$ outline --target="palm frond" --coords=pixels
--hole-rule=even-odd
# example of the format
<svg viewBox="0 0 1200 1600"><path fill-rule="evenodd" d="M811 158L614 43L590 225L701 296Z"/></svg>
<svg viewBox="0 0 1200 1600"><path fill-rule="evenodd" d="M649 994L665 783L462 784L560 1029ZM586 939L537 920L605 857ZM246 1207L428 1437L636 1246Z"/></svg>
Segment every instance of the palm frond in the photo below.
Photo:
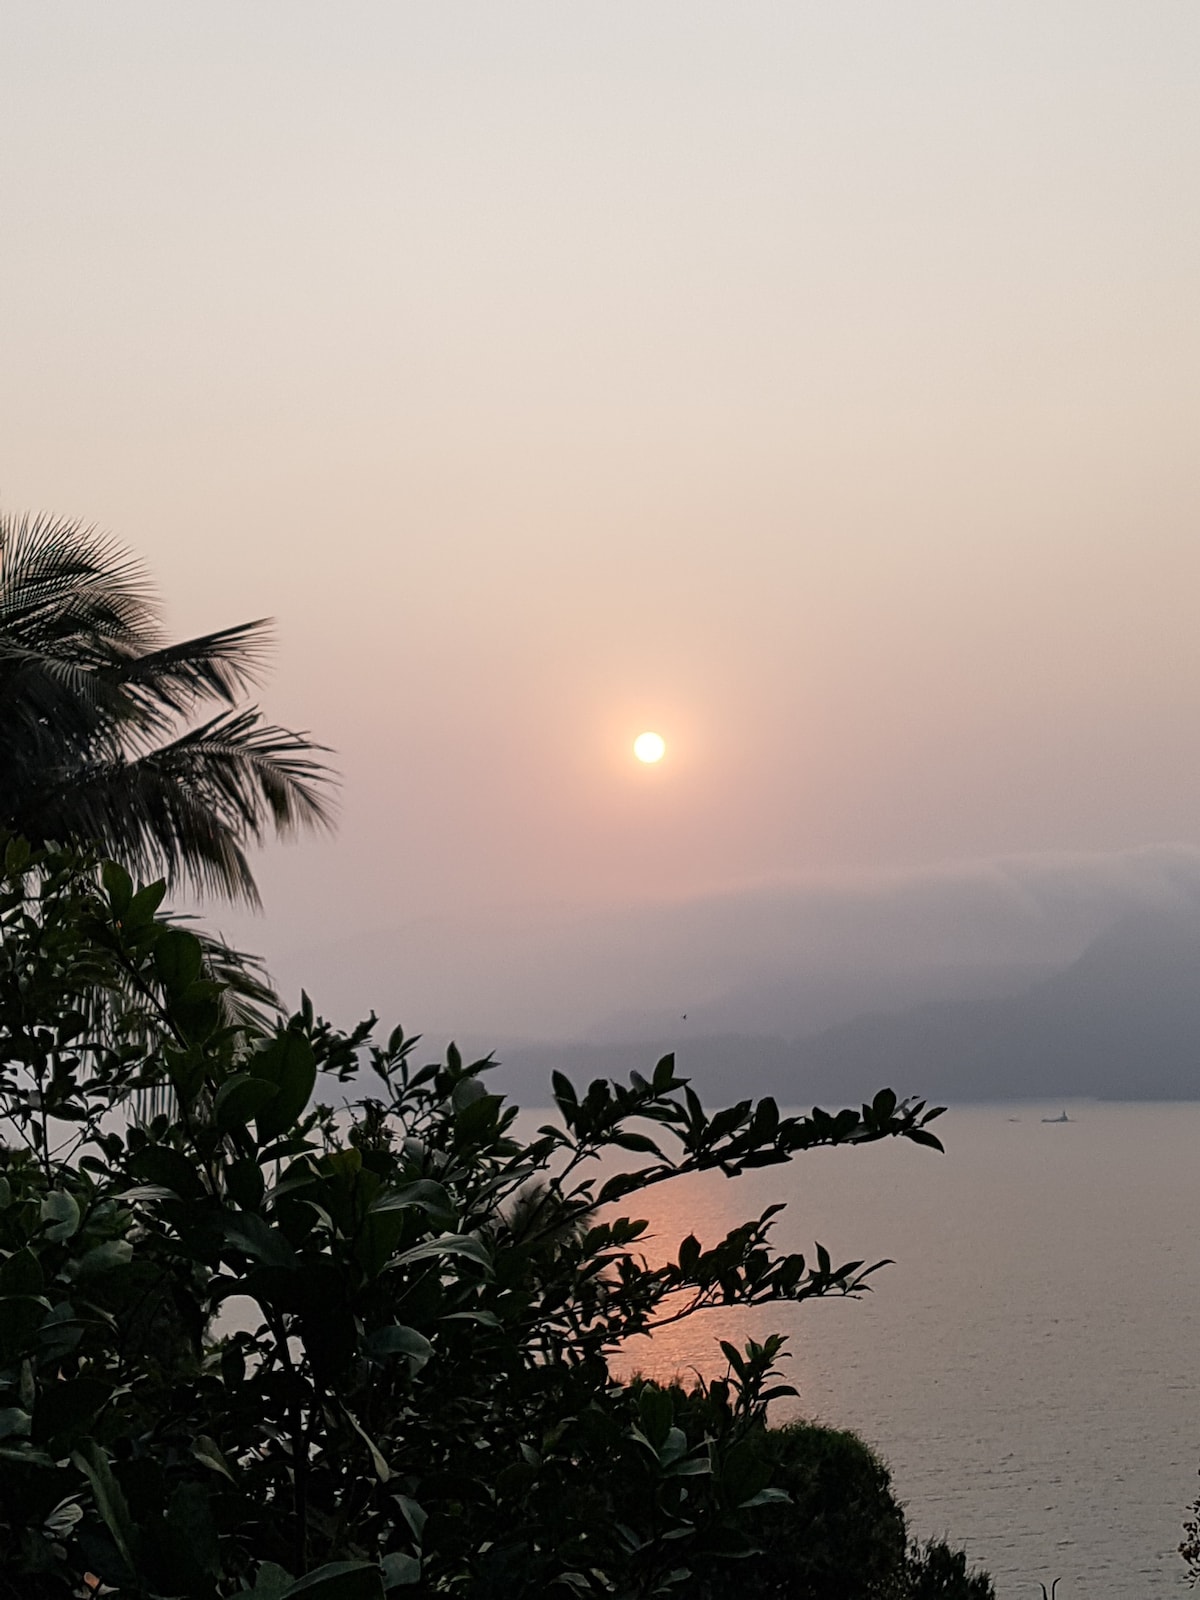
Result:
<svg viewBox="0 0 1200 1600"><path fill-rule="evenodd" d="M327 791L336 781L328 765L314 758L314 752L329 753L325 747L314 744L306 732L296 732L263 722L259 709L253 707L220 715L144 758L207 790L210 802L239 820L250 836L260 841L269 822L278 833L289 834L306 829L331 827L335 817Z"/></svg>
<svg viewBox="0 0 1200 1600"><path fill-rule="evenodd" d="M161 644L161 625L150 579L142 563L117 542L80 522L41 516L0 516L0 632L23 639L28 645L46 649L84 640L103 639L146 650Z"/></svg>
<svg viewBox="0 0 1200 1600"><path fill-rule="evenodd" d="M91 840L137 873L163 869L171 887L184 875L205 895L226 896L256 905L260 903L243 844L262 841L269 825L281 834L332 826L333 810L325 789L335 781L332 772L311 753L318 749L306 736L263 723L257 708L222 715L135 759L99 764L73 775L69 784L36 797L39 836L64 841Z"/></svg>
<svg viewBox="0 0 1200 1600"><path fill-rule="evenodd" d="M45 762L43 747L58 747L62 760L75 760L93 747L98 733L122 714L118 688L99 672L115 651L126 657L152 651L163 643L156 610L145 569L115 542L80 524L45 517L0 517L0 765L34 768Z"/></svg>
<svg viewBox="0 0 1200 1600"><path fill-rule="evenodd" d="M262 679L272 641L272 627L268 619L259 619L137 655L115 656L104 665L103 674L134 698L139 709L164 706L177 713L187 712L201 699L220 699L233 707L239 694Z"/></svg>
<svg viewBox="0 0 1200 1600"><path fill-rule="evenodd" d="M12 643L0 636L0 763L19 760L34 768L46 758L34 754L41 744L64 755L64 745L72 751L87 752L116 709L97 684L94 666L78 656L50 655Z"/></svg>
<svg viewBox="0 0 1200 1600"><path fill-rule="evenodd" d="M262 958L227 943L221 936L196 927L191 918L180 916L171 919L195 934L200 941L205 972L222 986L221 1002L225 1010L225 1021L232 1025L243 1025L263 1029L269 1028L285 1016L284 1007Z"/></svg>
<svg viewBox="0 0 1200 1600"><path fill-rule="evenodd" d="M262 841L269 828L284 834L331 825L328 786L334 777L307 736L264 724L257 710L238 711L239 696L262 676L272 638L269 621L253 621L176 643L164 640L146 570L123 547L88 526L52 518L0 516L0 823L36 841L94 845L143 875L190 879L202 893L259 903L245 848ZM229 708L196 728L177 734L180 721L213 700Z"/></svg>

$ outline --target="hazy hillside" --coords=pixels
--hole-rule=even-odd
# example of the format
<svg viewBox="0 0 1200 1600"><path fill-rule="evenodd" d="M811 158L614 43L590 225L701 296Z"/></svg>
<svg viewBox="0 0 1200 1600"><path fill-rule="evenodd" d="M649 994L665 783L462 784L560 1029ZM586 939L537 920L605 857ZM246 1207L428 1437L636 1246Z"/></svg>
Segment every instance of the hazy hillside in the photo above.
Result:
<svg viewBox="0 0 1200 1600"><path fill-rule="evenodd" d="M734 986L708 999L690 1003L685 1015L663 1009L611 1015L587 1030L582 1042L600 1045L639 1044L648 1038L739 1035L766 1036L790 1040L806 1039L870 1013L902 1011L929 1002L991 998L1022 993L1063 964L1046 961L915 961L909 964L893 960L893 965L863 963L840 970L827 970L815 965L785 976L765 975Z"/></svg>
<svg viewBox="0 0 1200 1600"><path fill-rule="evenodd" d="M933 1002L861 1016L808 1038L791 1040L748 1033L691 1033L691 1020L637 1043L515 1047L505 1055L504 1078L527 1103L544 1097L549 1071L556 1066L582 1079L642 1067L668 1049L676 1049L682 1066L712 1098L770 1092L786 1103L856 1099L887 1083L900 1090L948 1100L1039 1097L1200 1098L1200 918L1134 913L1122 918L1066 969L1031 984L1022 993Z"/></svg>
<svg viewBox="0 0 1200 1600"><path fill-rule="evenodd" d="M871 1014L899 1012L933 1001L966 1001L1019 993L1072 962L1104 931L1129 912L1200 917L1200 851L1164 846L1103 856L1003 858L852 880L823 880L700 894L675 901L570 909L503 908L466 913L449 902L445 914L371 927L286 952L266 950L273 976L290 997L306 989L327 1016L349 1025L374 1008L389 1027L400 1020L439 1047L452 1036L470 1047L502 1047L515 1059L517 1042L569 1040L607 1046L663 1039L672 1044L701 1036L759 1034L793 1042ZM256 950L260 931L222 925L224 933Z"/></svg>

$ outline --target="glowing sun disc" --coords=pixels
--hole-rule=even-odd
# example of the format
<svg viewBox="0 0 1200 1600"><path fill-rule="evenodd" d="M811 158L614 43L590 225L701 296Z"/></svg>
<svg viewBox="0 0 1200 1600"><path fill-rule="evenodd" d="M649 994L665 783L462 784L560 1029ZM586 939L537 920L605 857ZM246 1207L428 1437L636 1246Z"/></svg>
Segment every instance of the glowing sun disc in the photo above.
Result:
<svg viewBox="0 0 1200 1600"><path fill-rule="evenodd" d="M633 746L634 754L640 762L647 764L657 763L664 757L666 747L664 739L658 734L653 732L644 732L635 739Z"/></svg>

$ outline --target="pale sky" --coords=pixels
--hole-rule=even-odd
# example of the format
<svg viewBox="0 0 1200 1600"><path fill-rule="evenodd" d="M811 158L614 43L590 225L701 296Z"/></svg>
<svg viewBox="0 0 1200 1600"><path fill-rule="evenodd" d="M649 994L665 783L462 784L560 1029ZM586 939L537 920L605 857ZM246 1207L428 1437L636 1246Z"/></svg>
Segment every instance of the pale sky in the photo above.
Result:
<svg viewBox="0 0 1200 1600"><path fill-rule="evenodd" d="M222 919L267 953L417 920L652 903L846 873L891 872L1003 857L1200 845L1200 207L1200 9L1191 0L788 3L634 0L373 3L8 0L0 17L0 503L95 521L146 557L180 634L273 614L281 638L266 710L334 746L345 781L340 835L261 856L266 922ZM669 742L661 768L638 769L628 747L645 727Z"/></svg>

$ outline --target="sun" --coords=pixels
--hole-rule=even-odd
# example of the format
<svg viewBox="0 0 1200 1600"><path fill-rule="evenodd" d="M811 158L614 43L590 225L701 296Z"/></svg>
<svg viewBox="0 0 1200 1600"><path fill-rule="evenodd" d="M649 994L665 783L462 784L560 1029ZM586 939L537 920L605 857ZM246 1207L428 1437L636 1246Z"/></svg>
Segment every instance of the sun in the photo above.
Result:
<svg viewBox="0 0 1200 1600"><path fill-rule="evenodd" d="M662 761L666 748L665 740L656 732L644 732L637 737L633 744L634 753L638 760L645 764L652 764Z"/></svg>

